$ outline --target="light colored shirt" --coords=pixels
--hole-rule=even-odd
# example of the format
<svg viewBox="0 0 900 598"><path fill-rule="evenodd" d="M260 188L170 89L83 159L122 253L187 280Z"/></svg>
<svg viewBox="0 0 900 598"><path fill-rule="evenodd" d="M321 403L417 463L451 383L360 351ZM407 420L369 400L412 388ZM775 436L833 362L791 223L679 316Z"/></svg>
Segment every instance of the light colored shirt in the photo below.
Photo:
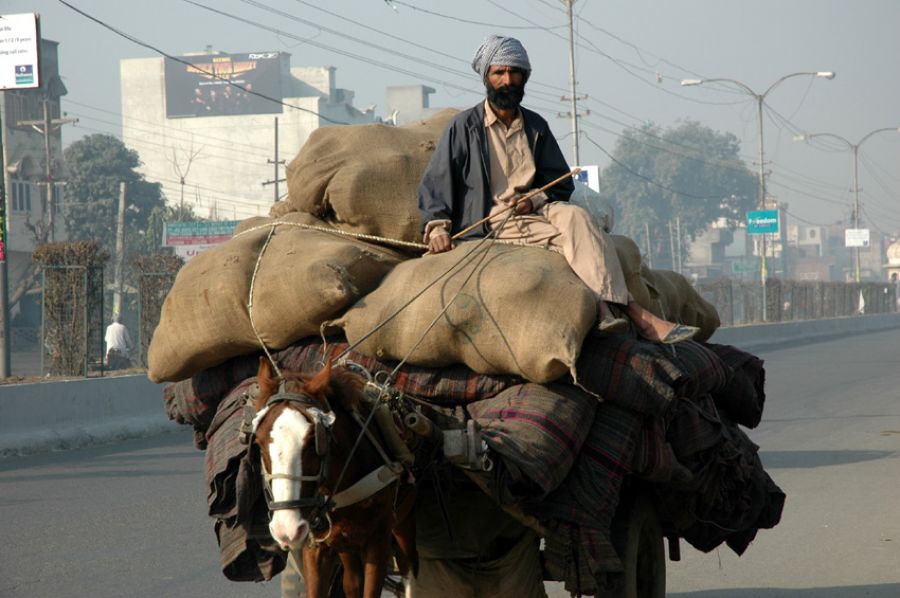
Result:
<svg viewBox="0 0 900 598"><path fill-rule="evenodd" d="M114 322L107 327L105 334L105 341L107 349L107 353L112 349L117 349L126 357L131 346L131 340L127 329L122 323Z"/></svg>

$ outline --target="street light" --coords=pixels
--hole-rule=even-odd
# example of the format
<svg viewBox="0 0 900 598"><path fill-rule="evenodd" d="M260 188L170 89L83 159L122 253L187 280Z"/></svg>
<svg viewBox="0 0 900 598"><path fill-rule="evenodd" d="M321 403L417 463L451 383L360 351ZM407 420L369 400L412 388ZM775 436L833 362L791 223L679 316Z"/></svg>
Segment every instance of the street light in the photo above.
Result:
<svg viewBox="0 0 900 598"><path fill-rule="evenodd" d="M791 73L780 78L773 83L762 93L757 93L747 85L737 80L726 78L694 79L685 79L681 81L681 86L694 86L709 83L721 82L733 84L752 97L757 103L759 159L758 186L758 201L760 210L764 210L766 193L765 184L764 159L763 114L764 99L781 83L787 79L800 76L809 76L831 80L835 77L835 73L830 71ZM761 278L763 299L762 304L762 320L767 322L767 306L766 281L767 277L766 256L766 238L764 232L761 238Z"/></svg>
<svg viewBox="0 0 900 598"><path fill-rule="evenodd" d="M854 228L859 229L860 222L859 183L858 156L859 148L865 141L874 135L881 132L890 131L900 132L900 127L886 127L873 130L864 136L855 144L851 142L847 139L839 135L831 133L823 133L803 134L794 137L794 141L808 141L817 137L829 137L837 139L842 142L851 149L853 155L854 167ZM860 258L860 249L858 246L854 248L855 258L855 278L856 282L860 282L861 277Z"/></svg>

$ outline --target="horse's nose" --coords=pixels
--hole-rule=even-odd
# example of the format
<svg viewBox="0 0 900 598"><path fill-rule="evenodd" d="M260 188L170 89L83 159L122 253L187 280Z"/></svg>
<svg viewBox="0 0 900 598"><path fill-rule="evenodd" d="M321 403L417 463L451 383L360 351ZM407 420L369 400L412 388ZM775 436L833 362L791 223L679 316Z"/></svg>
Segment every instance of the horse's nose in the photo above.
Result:
<svg viewBox="0 0 900 598"><path fill-rule="evenodd" d="M280 510L275 512L269 526L270 532L272 536L279 544L283 548L287 550L299 547L309 534L309 526L307 522L299 516L299 511L289 510Z"/></svg>

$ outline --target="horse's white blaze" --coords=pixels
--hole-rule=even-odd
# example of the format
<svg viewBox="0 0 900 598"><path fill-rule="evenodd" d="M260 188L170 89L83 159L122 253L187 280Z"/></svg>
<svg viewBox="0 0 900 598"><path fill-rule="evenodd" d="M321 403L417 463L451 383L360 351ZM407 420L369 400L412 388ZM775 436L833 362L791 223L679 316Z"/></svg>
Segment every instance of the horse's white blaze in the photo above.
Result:
<svg viewBox="0 0 900 598"><path fill-rule="evenodd" d="M271 474L284 474L296 476L304 475L301 460L302 448L312 435L312 426L304 416L292 409L284 409L274 421L271 432L271 442L268 448L271 465ZM285 509L273 511L269 529L274 539L285 549L299 547L309 532L309 525L301 516L299 509ZM287 479L275 479L270 482L274 501L279 502L300 498L300 482Z"/></svg>

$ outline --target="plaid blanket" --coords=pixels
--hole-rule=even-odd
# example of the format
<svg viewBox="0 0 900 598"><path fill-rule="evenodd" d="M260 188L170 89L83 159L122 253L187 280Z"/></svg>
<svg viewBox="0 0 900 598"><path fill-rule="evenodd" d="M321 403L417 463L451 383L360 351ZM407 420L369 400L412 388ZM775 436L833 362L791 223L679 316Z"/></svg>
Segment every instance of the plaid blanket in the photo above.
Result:
<svg viewBox="0 0 900 598"><path fill-rule="evenodd" d="M239 442L239 431L243 416L243 407L247 398L246 391L255 377L242 382L224 397L206 432L206 477L209 488L208 497L208 514L215 519L215 531L220 548L220 557L223 574L232 581L267 581L284 569L288 555L276 545L268 530L268 508L263 495L259 458L255 450Z"/></svg>

